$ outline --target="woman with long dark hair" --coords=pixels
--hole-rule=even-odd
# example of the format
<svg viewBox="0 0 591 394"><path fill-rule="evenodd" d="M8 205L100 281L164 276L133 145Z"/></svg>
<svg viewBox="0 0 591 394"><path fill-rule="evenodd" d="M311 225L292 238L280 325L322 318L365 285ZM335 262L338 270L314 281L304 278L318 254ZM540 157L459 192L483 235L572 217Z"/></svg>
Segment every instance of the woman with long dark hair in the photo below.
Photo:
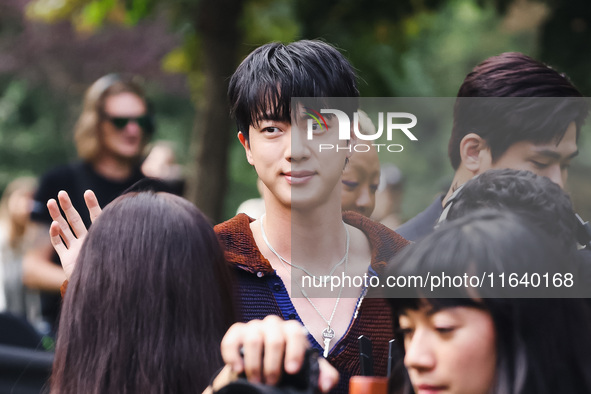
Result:
<svg viewBox="0 0 591 394"><path fill-rule="evenodd" d="M210 378L222 364L219 347L222 336L235 319L231 303L232 281L218 241L208 220L188 201L167 193L140 192L124 194L107 206L88 231L69 282L63 305L51 385L51 393L180 393L199 392L205 388Z"/></svg>
<svg viewBox="0 0 591 394"><path fill-rule="evenodd" d="M404 361L410 382L402 376L406 373L400 368L395 392L436 393L472 394L591 393L591 312L582 298L503 298L509 296L522 297L543 296L570 296L569 292L556 292L576 288L577 274L572 276L573 282L565 282L571 270L573 256L560 247L558 243L521 219L509 214L488 211L474 213L446 224L422 241L407 248L392 264L389 274L408 277L445 274L451 277L468 275L486 279L487 283L481 288L473 281L471 286L445 289L449 298L439 298L427 288L414 288L402 298L390 298L398 334L397 339L405 355ZM508 282L510 273L517 273L518 281ZM534 287L536 274L542 276L542 281ZM543 276L549 274L550 282L548 287ZM490 286L490 274L497 281ZM528 273L529 283L521 279ZM504 289L500 279L505 274ZM554 274L562 279L554 282Z"/></svg>

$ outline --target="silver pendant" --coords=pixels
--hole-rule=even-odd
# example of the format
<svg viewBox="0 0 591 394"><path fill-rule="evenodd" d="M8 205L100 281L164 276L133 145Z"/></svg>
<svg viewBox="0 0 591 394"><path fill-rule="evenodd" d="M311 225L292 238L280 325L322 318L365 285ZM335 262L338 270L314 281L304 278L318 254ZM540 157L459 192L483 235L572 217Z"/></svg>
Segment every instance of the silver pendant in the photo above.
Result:
<svg viewBox="0 0 591 394"><path fill-rule="evenodd" d="M329 326L327 328L323 330L322 334L324 343L324 347L323 358L327 358L329 352L331 340L335 337L335 333L333 329Z"/></svg>

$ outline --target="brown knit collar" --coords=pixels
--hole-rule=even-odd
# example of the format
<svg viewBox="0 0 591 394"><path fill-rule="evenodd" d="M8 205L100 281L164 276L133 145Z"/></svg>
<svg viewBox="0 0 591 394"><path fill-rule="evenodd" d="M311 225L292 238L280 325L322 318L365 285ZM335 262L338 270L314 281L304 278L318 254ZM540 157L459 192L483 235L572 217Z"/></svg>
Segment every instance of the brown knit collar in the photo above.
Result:
<svg viewBox="0 0 591 394"><path fill-rule="evenodd" d="M244 214L238 214L233 218L216 226L215 230L225 250L225 257L230 264L244 270L260 276L274 274L274 270L268 260L260 253L250 229L250 223L255 220ZM348 224L360 229L368 237L372 253L371 266L378 273L382 272L387 262L394 254L409 242L390 229L355 212L348 211L343 213L343 220Z"/></svg>

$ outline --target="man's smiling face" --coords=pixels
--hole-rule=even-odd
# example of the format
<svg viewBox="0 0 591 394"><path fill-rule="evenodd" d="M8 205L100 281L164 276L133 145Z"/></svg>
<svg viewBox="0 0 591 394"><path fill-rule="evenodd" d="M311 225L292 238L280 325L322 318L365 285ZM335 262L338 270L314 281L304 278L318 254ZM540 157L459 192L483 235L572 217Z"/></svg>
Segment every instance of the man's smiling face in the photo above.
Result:
<svg viewBox="0 0 591 394"><path fill-rule="evenodd" d="M297 208L313 208L331 199L332 194L340 207L340 181L346 158L350 155L347 141L338 140L338 123L336 118L327 117L327 127L323 129L318 128L312 140L307 139L307 119L299 108L293 122L278 120L269 115L255 125L250 125L248 142L241 132L239 138L246 152L248 163L254 166L259 177L271 194L265 196L265 200L275 199L282 205ZM321 144L339 145L339 149L320 152L319 148Z"/></svg>

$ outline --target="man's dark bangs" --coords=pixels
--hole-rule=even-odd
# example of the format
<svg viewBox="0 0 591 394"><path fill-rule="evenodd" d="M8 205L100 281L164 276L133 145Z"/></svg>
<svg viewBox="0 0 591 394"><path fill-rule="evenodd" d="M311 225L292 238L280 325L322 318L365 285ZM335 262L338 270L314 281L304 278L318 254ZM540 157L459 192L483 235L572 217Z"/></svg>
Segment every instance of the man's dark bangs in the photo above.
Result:
<svg viewBox="0 0 591 394"><path fill-rule="evenodd" d="M576 138L578 139L581 130L590 109L585 98L538 98L530 100L537 100L543 103L530 115L526 112L514 114L514 116L508 115L505 121L505 132L498 135L483 136L490 146L493 162L501 157L512 144L522 141L527 141L537 144L548 144L553 143L557 145L561 142L571 122L575 122L576 128ZM544 104L546 100L550 105Z"/></svg>
<svg viewBox="0 0 591 394"><path fill-rule="evenodd" d="M450 141L449 152L453 155L452 160L459 160L457 148L461 137L471 132L475 132L485 139L491 150L493 160L499 159L511 145L521 141L529 141L537 144L560 143L570 123L575 122L577 129L577 138L589 112L589 105L585 98L579 97L514 97L492 98L462 98L457 98L454 110L454 130Z"/></svg>
<svg viewBox="0 0 591 394"><path fill-rule="evenodd" d="M248 130L251 125L256 126L263 120L291 122L291 102L293 97L358 97L359 93L356 84L356 78L353 68L343 55L333 47L320 41L301 40L287 45L279 43L271 43L255 49L240 65L232 77L228 92L233 114L236 119L239 130L248 138Z"/></svg>
<svg viewBox="0 0 591 394"><path fill-rule="evenodd" d="M270 82L257 89L256 84L252 84L249 89L245 103L244 102L245 118L248 126L252 125L257 128L261 121L268 120L285 122L290 123L290 112L291 98L281 93L284 91L284 87L275 82Z"/></svg>
<svg viewBox="0 0 591 394"><path fill-rule="evenodd" d="M299 97L313 97L318 105L317 111L323 108L331 108L331 104L323 99L330 91L324 86L327 82L299 70L287 70L271 69L261 71L257 78L268 80L249 84L239 108L236 109L236 118L245 120L241 126L245 129L251 125L257 127L260 122L264 120L291 122L291 104L292 98Z"/></svg>
<svg viewBox="0 0 591 394"><path fill-rule="evenodd" d="M546 116L542 117L538 120L538 124L536 128L540 130L539 143L546 143L554 141L558 143L562 140L570 123L575 122L577 129L577 136L578 138L580 128L583 124L589 112L588 104L584 98L554 98L549 100L552 107L544 111ZM535 134L535 129L531 131Z"/></svg>
<svg viewBox="0 0 591 394"><path fill-rule="evenodd" d="M291 107L293 98L312 98L305 101L305 105L317 111L327 108L339 108L351 116L358 106L358 102L355 97L345 101L341 100L332 100L328 95L332 93L325 80L312 78L311 76L285 75L278 75L276 80L270 81L262 87L255 88L256 84L251 85L246 97L246 101L243 106L246 115L240 118L244 119L251 125L257 127L261 121L268 120L279 121L291 123ZM343 101L346 105L343 109Z"/></svg>

